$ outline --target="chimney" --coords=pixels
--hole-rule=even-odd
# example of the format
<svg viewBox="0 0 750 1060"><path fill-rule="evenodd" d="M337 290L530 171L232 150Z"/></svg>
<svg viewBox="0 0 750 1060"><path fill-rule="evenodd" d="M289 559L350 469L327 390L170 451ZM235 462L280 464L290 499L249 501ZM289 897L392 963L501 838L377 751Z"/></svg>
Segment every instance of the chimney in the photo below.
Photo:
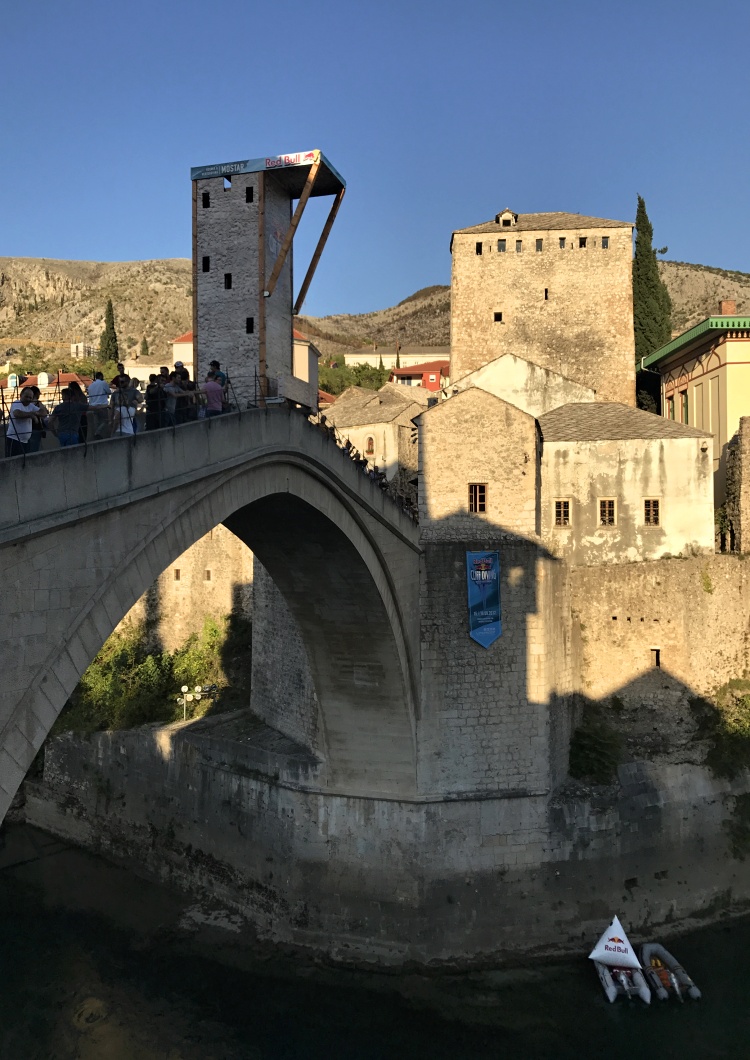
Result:
<svg viewBox="0 0 750 1060"><path fill-rule="evenodd" d="M719 303L718 315L723 316L735 316L737 312L736 307L736 301L727 299L723 299Z"/></svg>

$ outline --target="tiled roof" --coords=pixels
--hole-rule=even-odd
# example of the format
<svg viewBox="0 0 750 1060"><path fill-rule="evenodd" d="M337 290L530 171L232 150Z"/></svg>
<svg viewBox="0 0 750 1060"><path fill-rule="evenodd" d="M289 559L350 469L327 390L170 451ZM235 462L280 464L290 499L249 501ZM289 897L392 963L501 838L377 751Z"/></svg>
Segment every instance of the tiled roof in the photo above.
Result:
<svg viewBox="0 0 750 1060"><path fill-rule="evenodd" d="M328 393L322 390L318 389L318 405L330 405L334 403L336 399L334 395Z"/></svg>
<svg viewBox="0 0 750 1060"><path fill-rule="evenodd" d="M350 387L339 396L336 401L326 412L328 422L340 428L348 428L370 424L391 422L415 406L422 406L427 402L420 399L423 397L414 393L422 388L386 383L380 390L374 391L359 387ZM428 397L430 392L424 391Z"/></svg>
<svg viewBox="0 0 750 1060"><path fill-rule="evenodd" d="M459 230L455 233L504 233L511 237L513 233L528 231L559 231L582 230L594 228L633 228L633 222L592 217L574 213L558 212L518 214L515 225L505 227L494 220Z"/></svg>
<svg viewBox="0 0 750 1060"><path fill-rule="evenodd" d="M450 360L436 360L438 361L426 362L404 367L391 369L391 374L398 376L407 376L432 372L440 372L446 375L450 365Z"/></svg>
<svg viewBox="0 0 750 1060"><path fill-rule="evenodd" d="M72 382L77 382L83 386L88 386L92 381L90 377L80 375L74 372L63 372L59 373L48 373L49 380L48 387L65 386ZM22 384L19 383L19 390L24 386L38 386L38 375L30 375L25 377ZM0 381L0 387L5 388L9 387L7 378Z"/></svg>
<svg viewBox="0 0 750 1060"><path fill-rule="evenodd" d="M301 332L296 329L293 329L293 338L300 341L309 341L305 335Z"/></svg>
<svg viewBox="0 0 750 1060"><path fill-rule="evenodd" d="M174 344L177 343L193 343L193 332L189 331L170 341Z"/></svg>
<svg viewBox="0 0 750 1060"><path fill-rule="evenodd" d="M542 415L538 419L544 441L591 441L636 439L707 438L712 436L701 430L620 403L590 402L566 404Z"/></svg>

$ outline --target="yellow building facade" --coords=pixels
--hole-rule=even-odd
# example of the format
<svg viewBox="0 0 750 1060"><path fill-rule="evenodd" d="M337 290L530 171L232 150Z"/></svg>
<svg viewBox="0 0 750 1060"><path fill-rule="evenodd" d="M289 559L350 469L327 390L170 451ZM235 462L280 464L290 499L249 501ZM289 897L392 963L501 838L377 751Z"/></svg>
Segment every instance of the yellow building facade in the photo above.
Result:
<svg viewBox="0 0 750 1060"><path fill-rule="evenodd" d="M661 379L662 416L707 431L713 435L714 501L717 508L724 503L726 488L726 461L727 445L737 430L741 416L750 414L750 316L737 316L735 302L726 301L719 304L719 314L708 318L679 336L642 361L642 368L659 372Z"/></svg>

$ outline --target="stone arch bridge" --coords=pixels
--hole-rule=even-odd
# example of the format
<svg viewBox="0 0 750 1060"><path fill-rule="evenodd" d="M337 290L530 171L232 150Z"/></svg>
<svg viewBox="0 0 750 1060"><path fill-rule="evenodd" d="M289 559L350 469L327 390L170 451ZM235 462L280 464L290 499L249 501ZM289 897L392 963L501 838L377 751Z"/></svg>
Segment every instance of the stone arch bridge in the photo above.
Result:
<svg viewBox="0 0 750 1060"><path fill-rule="evenodd" d="M88 665L131 606L181 553L222 521L253 550L274 579L302 633L321 711L327 783L331 791L409 796L416 789L415 716L419 694L419 550L417 526L325 435L297 412L277 408L244 412L142 435L5 461L0 464L0 610L3 625L0 660L0 820L55 719Z"/></svg>

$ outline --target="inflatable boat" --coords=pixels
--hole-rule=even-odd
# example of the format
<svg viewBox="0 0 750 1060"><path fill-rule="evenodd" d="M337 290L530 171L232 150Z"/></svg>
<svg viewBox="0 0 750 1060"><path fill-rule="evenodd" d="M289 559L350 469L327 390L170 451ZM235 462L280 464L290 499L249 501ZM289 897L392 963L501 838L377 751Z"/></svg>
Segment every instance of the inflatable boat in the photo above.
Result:
<svg viewBox="0 0 750 1060"><path fill-rule="evenodd" d="M641 947L641 960L647 981L659 1000L666 1000L671 996L675 996L684 1003L684 994L695 1000L701 999L701 992L684 969L669 951L659 943L648 943Z"/></svg>
<svg viewBox="0 0 750 1060"><path fill-rule="evenodd" d="M620 996L631 998L639 997L644 1003L649 1004L651 999L651 993L642 970L638 969L613 967L594 961L595 966L607 999L612 1003Z"/></svg>
<svg viewBox="0 0 750 1060"><path fill-rule="evenodd" d="M608 1001L612 1003L620 996L631 998L638 997L646 1004L650 1003L651 993L636 955L616 915L589 955L593 962Z"/></svg>

